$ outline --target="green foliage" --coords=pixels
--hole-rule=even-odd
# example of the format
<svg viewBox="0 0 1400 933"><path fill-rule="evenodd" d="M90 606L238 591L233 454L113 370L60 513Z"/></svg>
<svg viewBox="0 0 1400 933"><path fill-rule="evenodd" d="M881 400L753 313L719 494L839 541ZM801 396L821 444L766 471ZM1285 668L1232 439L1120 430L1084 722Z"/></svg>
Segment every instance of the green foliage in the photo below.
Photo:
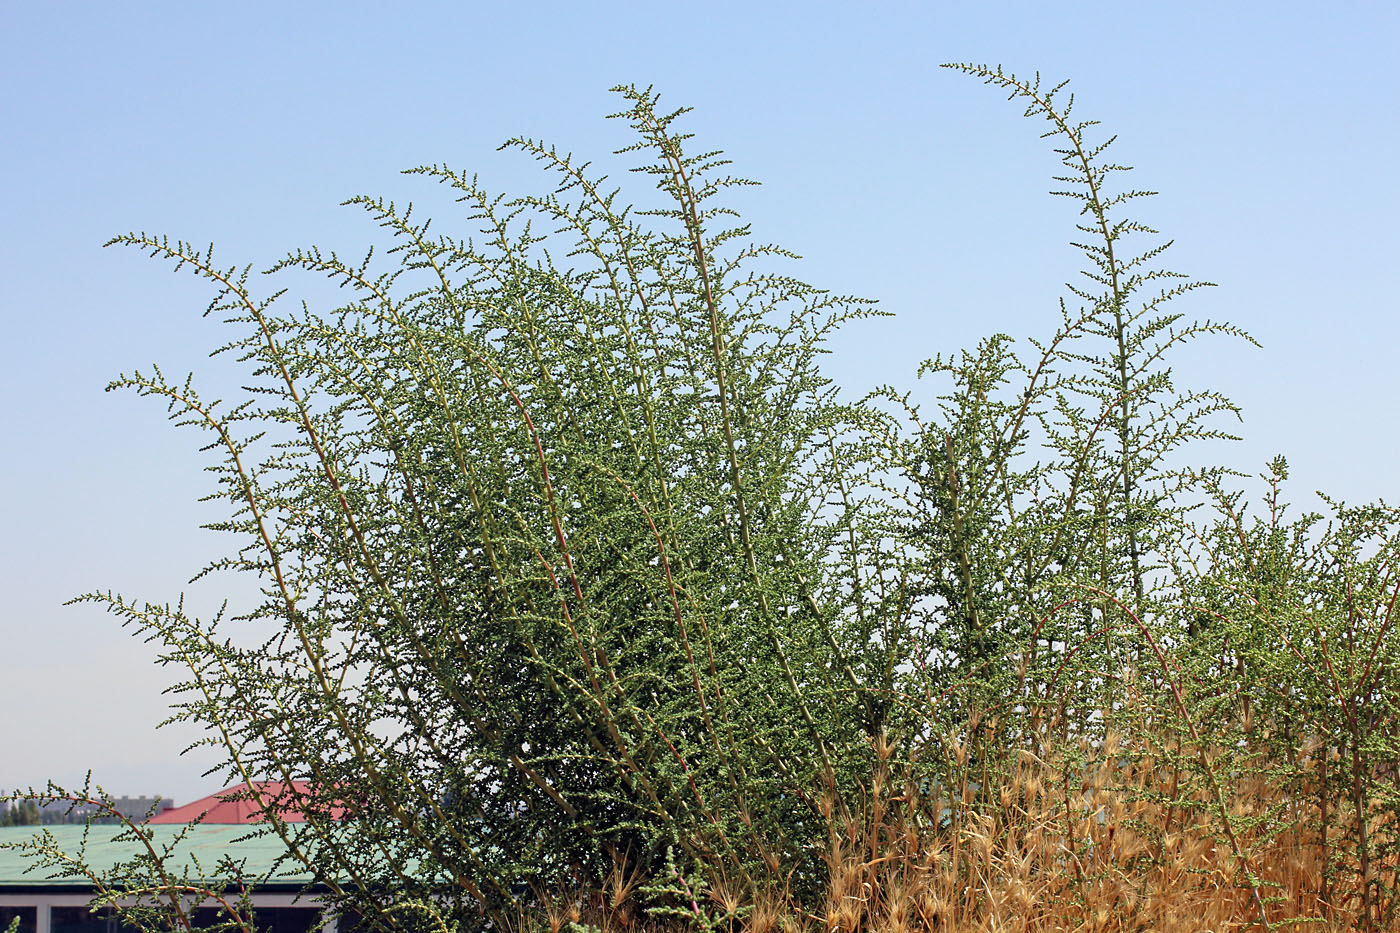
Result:
<svg viewBox="0 0 1400 933"><path fill-rule="evenodd" d="M1329 843L1324 890L1346 891L1381 928L1393 927L1400 917L1400 897L1393 868L1388 875L1377 867L1400 864L1400 675L1400 641L1395 632L1395 609L1400 597L1400 511L1381 503L1353 508L1327 498L1332 517L1311 513L1289 521L1281 489L1287 478L1287 461L1279 456L1269 466L1265 516L1250 516L1239 495L1216 491L1219 519L1209 530L1203 551L1206 571L1195 580L1192 653L1203 717L1242 722L1249 746L1270 747L1294 793L1316 805L1313 832Z"/></svg>
<svg viewBox="0 0 1400 933"><path fill-rule="evenodd" d="M40 825L42 821L42 816L39 806L35 801L27 799L19 799L7 803L2 814L0 812L0 827L15 826Z"/></svg>
<svg viewBox="0 0 1400 933"><path fill-rule="evenodd" d="M840 399L817 365L840 324L875 310L779 272L790 253L758 242L722 198L740 184L719 152L698 150L651 90L618 87L638 174L654 182L662 207L639 212L592 166L531 138L506 144L539 162L556 182L550 194L505 198L446 165L413 169L462 203L474 236L449 236L382 198L351 198L390 239L387 261L296 249L259 276L185 243L142 233L115 238L209 281L252 381L248 398L227 406L154 369L113 383L164 401L174 422L205 431L234 549L208 568L257 578L263 601L239 615L194 619L180 607L93 593L186 673L174 711L225 752L228 779L308 780L301 825L268 808L268 826L344 907L391 928L491 923L622 871L656 916L710 929L742 918L740 899L716 913L704 886L751 892L779 886L804 903L821 896L828 868L819 853L834 820L849 822L887 766L915 793L963 787L957 806L1001 806L1005 775L1053 736L1067 748L1099 748L1114 729L1145 735L1180 772L1178 807L1206 799L1262 923L1270 909L1243 832L1283 815L1242 816L1227 805L1226 785L1269 752L1283 779L1316 796L1322 841L1350 833L1327 882L1361 900L1377 924L1393 922L1400 899L1376 866L1397 858L1397 749L1396 512L1380 504L1285 522L1275 463L1266 520L1251 520L1226 470L1186 468L1193 441L1230 437L1219 421L1239 413L1219 391L1178 387L1170 369L1177 348L1199 337L1249 337L1226 323L1188 320L1170 304L1203 285L1160 266L1168 242L1124 212L1150 192L1112 187L1123 171L1061 90L983 66L957 65L1026 105L1064 161L1059 193L1077 205L1084 274L1059 303L1059 327L1021 345L1004 334L924 365L931 393L891 388L859 401ZM287 308L280 278L300 272L328 278L349 296L337 309ZM1302 758L1328 761L1315 788Z"/></svg>
<svg viewBox="0 0 1400 933"><path fill-rule="evenodd" d="M1173 624L1160 614L1182 585L1170 564L1179 548L1192 478L1180 468L1178 450L1193 440L1228 437L1213 416L1239 413L1218 391L1177 389L1169 369L1174 349L1201 336L1247 336L1231 325L1185 319L1167 304L1203 285L1155 265L1170 242L1129 243L1156 231L1121 215L1124 205L1150 195L1144 190L1112 191L1108 183L1127 167L1102 160L1113 139L1092 141L1093 121L1072 121L1073 98L1060 102L1063 85L1046 89L995 68L953 65L1027 103L1026 117L1045 119L1066 168L1059 193L1078 204L1086 269L1060 305L1060 327L1046 340L1030 340L1025 353L1006 335L994 335L973 351L929 360L921 370L948 385L931 417L908 393L891 390L881 431L886 457L865 460L883 478L895 477L883 522L898 529L883 562L909 583L911 623L898 631L911 642L889 646L888 655L925 660L890 688L913 698L906 731L916 733L929 716L927 699L953 692L960 697L942 734L964 736L959 725L992 714L1004 731L986 736L988 747L1006 749L1014 711L1048 703L1072 705L1074 727L1092 730L1092 713L1114 702L1110 680L1127 668L1152 664L1151 642L1174 639Z"/></svg>
<svg viewBox="0 0 1400 933"><path fill-rule="evenodd" d="M250 270L218 266L210 251L139 233L116 239L193 270L219 290L214 307L247 334L228 345L263 381L252 399L226 410L153 370L114 383L167 401L175 421L205 429L224 456L218 477L233 512L222 528L248 544L213 567L258 575L267 601L241 619L271 633L253 650L223 640L224 620L198 621L173 608L99 596L191 672L177 716L204 724L229 751L230 777L307 777L317 789L304 804L315 814L345 801L356 817L339 828L275 829L345 897L392 887L410 896L438 896L449 879L458 912L506 907L524 890L600 873L606 847L626 848L649 865L671 845L700 862L727 857L742 868L801 862L813 812L802 791L824 770L848 771L861 745L850 691L826 689L833 658L830 615L812 598L822 567L832 471L819 468L824 450L850 419L815 366L828 334L871 308L768 270L783 251L748 242L749 232L715 199L734 184L717 152L691 154L651 92L619 87L644 168L673 206L635 218L590 168L530 139L511 142L558 177L555 193L505 201L446 166L414 170L450 188L483 234L478 243L428 233L428 224L380 199L351 199L392 234L398 269L384 274L311 249L292 252L269 272L300 269L327 276L355 297L326 317L254 296Z"/></svg>

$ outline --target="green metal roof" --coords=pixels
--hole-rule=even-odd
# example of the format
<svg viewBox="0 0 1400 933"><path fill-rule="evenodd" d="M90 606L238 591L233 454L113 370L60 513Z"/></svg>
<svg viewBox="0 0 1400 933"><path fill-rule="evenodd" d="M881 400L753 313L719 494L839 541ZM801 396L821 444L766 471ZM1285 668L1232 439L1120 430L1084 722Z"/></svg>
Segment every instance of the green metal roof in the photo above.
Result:
<svg viewBox="0 0 1400 933"><path fill-rule="evenodd" d="M91 889L91 883L84 877L59 877L55 868L39 867L34 855L14 846L40 839L45 830L59 850L73 856L82 851L86 863L100 873L145 851L140 843L131 839L115 840L124 827L112 825L96 825L86 830L86 846L82 845L85 828L79 824L46 826L0 827L0 892L14 888ZM175 825L156 825L145 827L158 853L173 845L165 865L172 875L183 875L187 870L192 881L226 881L218 876L218 864L225 854L243 865L242 876L248 880L266 877L286 850L281 840L270 832L259 832L257 826L216 824L187 827ZM286 862L267 881L273 886L299 888L313 880L299 863ZM174 843L183 831L184 838Z"/></svg>

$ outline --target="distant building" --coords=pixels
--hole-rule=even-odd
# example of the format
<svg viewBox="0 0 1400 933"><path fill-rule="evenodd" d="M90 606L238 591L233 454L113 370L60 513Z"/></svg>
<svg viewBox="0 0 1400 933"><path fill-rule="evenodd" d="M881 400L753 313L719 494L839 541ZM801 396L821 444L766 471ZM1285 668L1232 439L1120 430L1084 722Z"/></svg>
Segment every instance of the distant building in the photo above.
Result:
<svg viewBox="0 0 1400 933"><path fill-rule="evenodd" d="M90 804L74 804L67 801L49 801L38 804L42 825L83 824L87 823L106 824L120 823L119 819L108 812ZM156 796L122 796L109 799L117 812L133 822L142 822L153 812L159 814L174 807L172 801ZM0 801L0 818L13 809L17 809L18 805L9 801Z"/></svg>
<svg viewBox="0 0 1400 933"><path fill-rule="evenodd" d="M168 863L177 874L188 869L194 883L216 883L217 878L200 878L195 864L211 873L225 855L243 864L245 878L266 876L286 852L283 843L273 835L249 835L249 826L262 820L250 797L274 803L285 802L283 818L290 822L305 822L305 815L294 808L291 800L308 788L300 783L259 782L253 785L231 788L179 808L163 808L147 825L157 847L174 844ZM20 933L125 933L116 916L92 913L87 906L97 891L87 877L61 878L42 870L26 871L34 862L12 846L34 838L39 826L0 827L0 932L17 916ZM254 887L250 894L259 933L336 933L334 920L324 915L310 875L290 867ZM137 842L119 839L123 826L50 825L46 827L63 851L76 852L86 832L86 860L100 872L135 856L142 850ZM220 909L207 902L191 905L197 926L211 926L221 921ZM144 819L155 798L118 798L129 803L134 819ZM342 818L343 810L335 807L332 818ZM187 833L178 844L174 841L183 832Z"/></svg>
<svg viewBox="0 0 1400 933"><path fill-rule="evenodd" d="M197 820L202 824L244 824L262 822L264 809L273 809L287 822L304 822L306 817L297 804L311 792L310 783L302 781L289 782L266 781L248 785L230 787L219 793L185 805L165 810L149 820L151 824L186 824ZM345 814L344 807L331 807L329 815L331 819L342 819Z"/></svg>

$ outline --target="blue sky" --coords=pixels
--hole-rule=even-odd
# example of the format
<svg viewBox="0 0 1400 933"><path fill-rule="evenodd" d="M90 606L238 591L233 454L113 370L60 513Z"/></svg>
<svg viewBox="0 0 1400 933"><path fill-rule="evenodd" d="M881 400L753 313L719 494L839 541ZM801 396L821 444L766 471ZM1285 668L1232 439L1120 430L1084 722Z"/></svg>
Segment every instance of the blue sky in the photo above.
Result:
<svg viewBox="0 0 1400 933"><path fill-rule="evenodd" d="M1072 81L1080 111L1119 135L1116 157L1136 167L1132 184L1162 192L1138 213L1175 240L1171 266L1221 286L1189 297L1177 310L1242 325L1264 345L1202 344L1181 358L1180 382L1223 390L1245 408L1244 442L1200 453L1254 473L1276 452L1289 456L1298 501L1319 487L1353 501L1396 496L1400 183L1400 13L1384 3L763 4L251 4L5 4L0 7L0 314L0 439L0 568L7 597L0 611L1 788L93 772L111 791L192 797L213 790L200 753L176 757L194 734L152 728L164 716L166 673L151 666L154 653L93 608L60 605L78 592L109 587L154 600L174 599L222 542L196 527L219 513L194 501L210 488L193 436L169 428L158 406L101 390L115 374L158 362L171 375L197 369L210 393L236 389L236 373L204 356L226 336L200 313L211 296L196 282L130 252L99 249L112 234L142 229L215 245L223 261L264 265L309 242L358 253L374 231L340 200L361 192L425 201L446 230L456 222L450 204L400 169L433 161L474 169L498 191L538 190L544 180L532 163L495 147L512 134L538 136L601 160L626 140L606 88L621 81L656 85L666 102L695 106L689 127L763 185L736 198L758 236L804 255L795 273L815 284L878 299L895 316L848 329L834 348L829 373L853 390L911 381L918 361L1000 330L1019 337L1050 332L1062 284L1076 276L1072 205L1046 195L1056 160L1014 103L938 63L976 60ZM196 609L218 604L218 584L188 588Z"/></svg>

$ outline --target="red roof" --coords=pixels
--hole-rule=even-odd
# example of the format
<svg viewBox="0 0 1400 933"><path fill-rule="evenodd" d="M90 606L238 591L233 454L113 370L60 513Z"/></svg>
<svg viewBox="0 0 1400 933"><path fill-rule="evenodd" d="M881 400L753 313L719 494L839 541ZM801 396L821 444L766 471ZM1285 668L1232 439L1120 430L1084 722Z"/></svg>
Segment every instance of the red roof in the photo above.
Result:
<svg viewBox="0 0 1400 933"><path fill-rule="evenodd" d="M183 824L197 821L204 824L245 824L263 822L265 818L260 802L281 812L282 819L288 822L306 822L306 816L297 804L312 792L310 782L296 781L288 783L277 781L260 781L228 788L216 794L179 807L166 810L150 819L149 824ZM345 807L331 807L331 819L342 819L345 814Z"/></svg>

